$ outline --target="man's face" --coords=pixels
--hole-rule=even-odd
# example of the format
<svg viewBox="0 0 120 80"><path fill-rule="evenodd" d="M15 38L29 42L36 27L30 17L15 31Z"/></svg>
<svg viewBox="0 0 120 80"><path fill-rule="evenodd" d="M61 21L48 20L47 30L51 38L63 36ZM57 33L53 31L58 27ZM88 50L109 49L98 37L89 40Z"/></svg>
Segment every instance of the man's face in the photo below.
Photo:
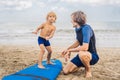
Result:
<svg viewBox="0 0 120 80"><path fill-rule="evenodd" d="M74 20L73 16L71 16L71 22L73 25L73 27L77 27L77 24Z"/></svg>

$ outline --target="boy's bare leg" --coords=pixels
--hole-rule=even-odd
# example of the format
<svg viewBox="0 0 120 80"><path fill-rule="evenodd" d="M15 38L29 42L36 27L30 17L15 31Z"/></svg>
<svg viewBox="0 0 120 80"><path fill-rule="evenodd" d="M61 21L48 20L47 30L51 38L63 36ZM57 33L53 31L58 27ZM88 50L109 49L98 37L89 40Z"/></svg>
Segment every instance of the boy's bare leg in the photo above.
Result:
<svg viewBox="0 0 120 80"><path fill-rule="evenodd" d="M47 57L47 64L54 64L50 61L52 52L51 46L47 46L46 48L48 52Z"/></svg>
<svg viewBox="0 0 120 80"><path fill-rule="evenodd" d="M92 77L90 65L90 61L92 58L90 53L86 51L87 52L81 51L79 54L79 56L83 64L85 65L86 73L85 77Z"/></svg>
<svg viewBox="0 0 120 80"><path fill-rule="evenodd" d="M43 54L44 56L45 50L44 45L42 44L40 44L40 52L38 58L38 67L41 68L45 68L42 64Z"/></svg>

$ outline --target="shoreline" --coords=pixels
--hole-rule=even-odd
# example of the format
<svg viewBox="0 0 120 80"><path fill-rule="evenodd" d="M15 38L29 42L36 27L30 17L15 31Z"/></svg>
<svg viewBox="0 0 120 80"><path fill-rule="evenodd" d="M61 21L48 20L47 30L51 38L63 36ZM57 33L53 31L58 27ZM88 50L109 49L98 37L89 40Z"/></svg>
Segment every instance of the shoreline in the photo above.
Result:
<svg viewBox="0 0 120 80"><path fill-rule="evenodd" d="M11 74L20 70L24 69L24 68L34 64L37 63L37 60L39 49L38 45L21 45L23 44L18 45L12 44L14 45L0 45L0 76L0 80L3 76ZM104 48L98 47L100 48L97 48L98 53L100 57L100 59L98 63L96 65L92 66L91 65L93 77L89 80L119 80L120 78L120 70L119 72L120 66L120 51L120 47L114 48L116 47L102 47ZM82 80L86 80L86 78L84 78L85 73L84 72L84 68L82 68L82 69L75 73L67 75L63 75L61 72L57 79L58 80L77 80L81 79ZM64 60L60 55L61 51L68 47L64 46L62 47L58 45L57 45L57 48L56 46L52 46L53 54L52 53L52 58L55 58L61 60L63 64L64 67L66 63ZM45 61L46 57L46 53L43 58ZM70 56L72 57L75 55Z"/></svg>

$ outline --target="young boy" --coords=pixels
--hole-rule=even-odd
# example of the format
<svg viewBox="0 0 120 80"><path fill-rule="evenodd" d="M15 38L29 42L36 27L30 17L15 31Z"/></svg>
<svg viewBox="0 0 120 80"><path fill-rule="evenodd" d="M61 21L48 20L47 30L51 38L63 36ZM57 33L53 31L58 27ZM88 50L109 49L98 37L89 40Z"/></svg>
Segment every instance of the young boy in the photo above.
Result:
<svg viewBox="0 0 120 80"><path fill-rule="evenodd" d="M37 32L40 31L40 34L38 38L38 43L40 47L40 51L38 59L38 67L41 68L45 68L42 64L42 62L43 56L45 52L45 47L48 52L47 57L47 64L52 64L52 62L50 60L52 51L49 40L50 39L52 38L56 29L56 28L53 24L53 22L54 24L57 18L55 13L53 12L49 12L46 17L46 22L40 25L36 30L37 31L32 32L35 34L39 33Z"/></svg>

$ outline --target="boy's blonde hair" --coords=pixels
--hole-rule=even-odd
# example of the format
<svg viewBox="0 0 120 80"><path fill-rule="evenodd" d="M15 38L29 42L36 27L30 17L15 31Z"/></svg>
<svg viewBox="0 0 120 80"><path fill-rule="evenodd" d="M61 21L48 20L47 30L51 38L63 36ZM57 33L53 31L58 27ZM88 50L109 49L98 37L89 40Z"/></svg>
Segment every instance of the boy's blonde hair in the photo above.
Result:
<svg viewBox="0 0 120 80"><path fill-rule="evenodd" d="M48 13L46 17L46 19L47 21L49 16L54 16L56 21L57 17L56 14L52 11Z"/></svg>

